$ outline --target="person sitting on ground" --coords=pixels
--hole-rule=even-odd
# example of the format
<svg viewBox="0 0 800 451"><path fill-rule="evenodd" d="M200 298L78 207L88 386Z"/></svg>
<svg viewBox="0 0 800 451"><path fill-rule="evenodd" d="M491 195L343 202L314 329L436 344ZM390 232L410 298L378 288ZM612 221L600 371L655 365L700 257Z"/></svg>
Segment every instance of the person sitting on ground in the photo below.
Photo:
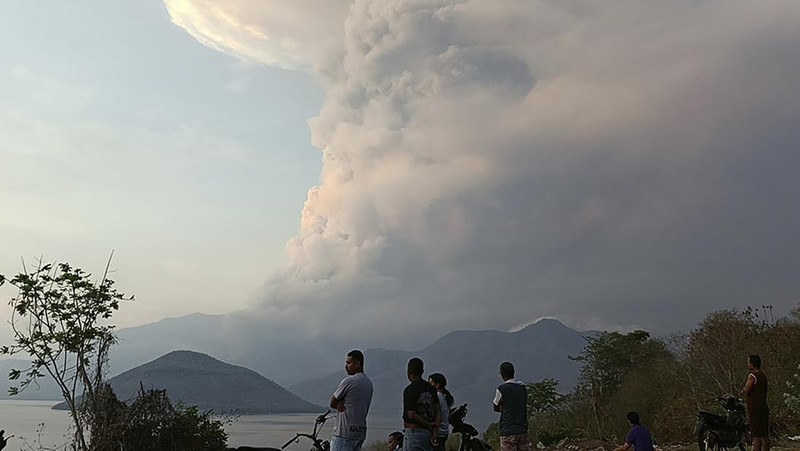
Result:
<svg viewBox="0 0 800 451"><path fill-rule="evenodd" d="M634 411L629 411L626 416L627 419L632 426L626 437L625 443L614 450L615 451L628 451L632 446L635 451L654 451L652 437L648 429L640 423L640 418L638 413Z"/></svg>

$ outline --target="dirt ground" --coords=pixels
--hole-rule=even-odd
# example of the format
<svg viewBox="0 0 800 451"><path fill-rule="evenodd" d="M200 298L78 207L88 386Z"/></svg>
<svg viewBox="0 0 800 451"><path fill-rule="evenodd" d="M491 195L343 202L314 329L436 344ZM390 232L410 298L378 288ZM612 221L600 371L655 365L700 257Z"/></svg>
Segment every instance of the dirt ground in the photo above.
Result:
<svg viewBox="0 0 800 451"><path fill-rule="evenodd" d="M535 448L553 451L612 451L619 445L610 442L599 440L583 440L566 438L553 447L545 448L538 446ZM698 451L697 445L693 443L686 443L684 444L673 444L656 446L656 451ZM785 443L780 443L770 448L771 451L800 451L800 442L789 442ZM747 446L746 451L752 451L752 447Z"/></svg>

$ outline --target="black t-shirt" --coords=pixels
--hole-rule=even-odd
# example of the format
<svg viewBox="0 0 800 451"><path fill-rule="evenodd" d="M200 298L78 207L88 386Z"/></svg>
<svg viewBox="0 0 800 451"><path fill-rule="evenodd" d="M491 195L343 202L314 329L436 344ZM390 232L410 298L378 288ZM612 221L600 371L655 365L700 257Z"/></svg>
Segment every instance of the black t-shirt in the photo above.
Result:
<svg viewBox="0 0 800 451"><path fill-rule="evenodd" d="M402 417L405 422L411 422L407 413L409 411L415 411L417 415L429 422L434 422L436 409L439 409L439 405L437 393L434 387L428 383L420 379L410 383L404 390L403 395L403 413Z"/></svg>

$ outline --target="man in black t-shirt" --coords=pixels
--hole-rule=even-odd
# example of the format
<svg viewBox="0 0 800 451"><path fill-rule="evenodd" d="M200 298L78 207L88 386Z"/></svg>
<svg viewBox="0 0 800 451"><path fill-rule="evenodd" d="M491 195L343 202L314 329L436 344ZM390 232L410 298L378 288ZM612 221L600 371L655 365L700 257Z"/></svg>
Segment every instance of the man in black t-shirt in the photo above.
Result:
<svg viewBox="0 0 800 451"><path fill-rule="evenodd" d="M431 451L436 439L435 430L439 427L441 413L436 390L422 378L424 367L423 361L416 357L409 360L407 370L407 377L411 383L403 391L403 408L404 432L403 447L404 451Z"/></svg>

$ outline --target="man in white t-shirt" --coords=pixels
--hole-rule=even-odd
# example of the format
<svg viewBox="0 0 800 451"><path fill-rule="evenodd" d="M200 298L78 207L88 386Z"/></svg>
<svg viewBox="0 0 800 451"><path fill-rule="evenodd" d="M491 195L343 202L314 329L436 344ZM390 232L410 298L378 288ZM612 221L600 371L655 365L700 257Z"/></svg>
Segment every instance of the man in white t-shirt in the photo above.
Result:
<svg viewBox="0 0 800 451"><path fill-rule="evenodd" d="M331 443L331 451L360 451L366 437L367 429L367 417L373 393L373 386L371 381L364 373L364 354L358 350L353 350L348 353L346 358L345 369L348 375L343 378L331 399L330 406L338 411L337 420L333 433Z"/></svg>

